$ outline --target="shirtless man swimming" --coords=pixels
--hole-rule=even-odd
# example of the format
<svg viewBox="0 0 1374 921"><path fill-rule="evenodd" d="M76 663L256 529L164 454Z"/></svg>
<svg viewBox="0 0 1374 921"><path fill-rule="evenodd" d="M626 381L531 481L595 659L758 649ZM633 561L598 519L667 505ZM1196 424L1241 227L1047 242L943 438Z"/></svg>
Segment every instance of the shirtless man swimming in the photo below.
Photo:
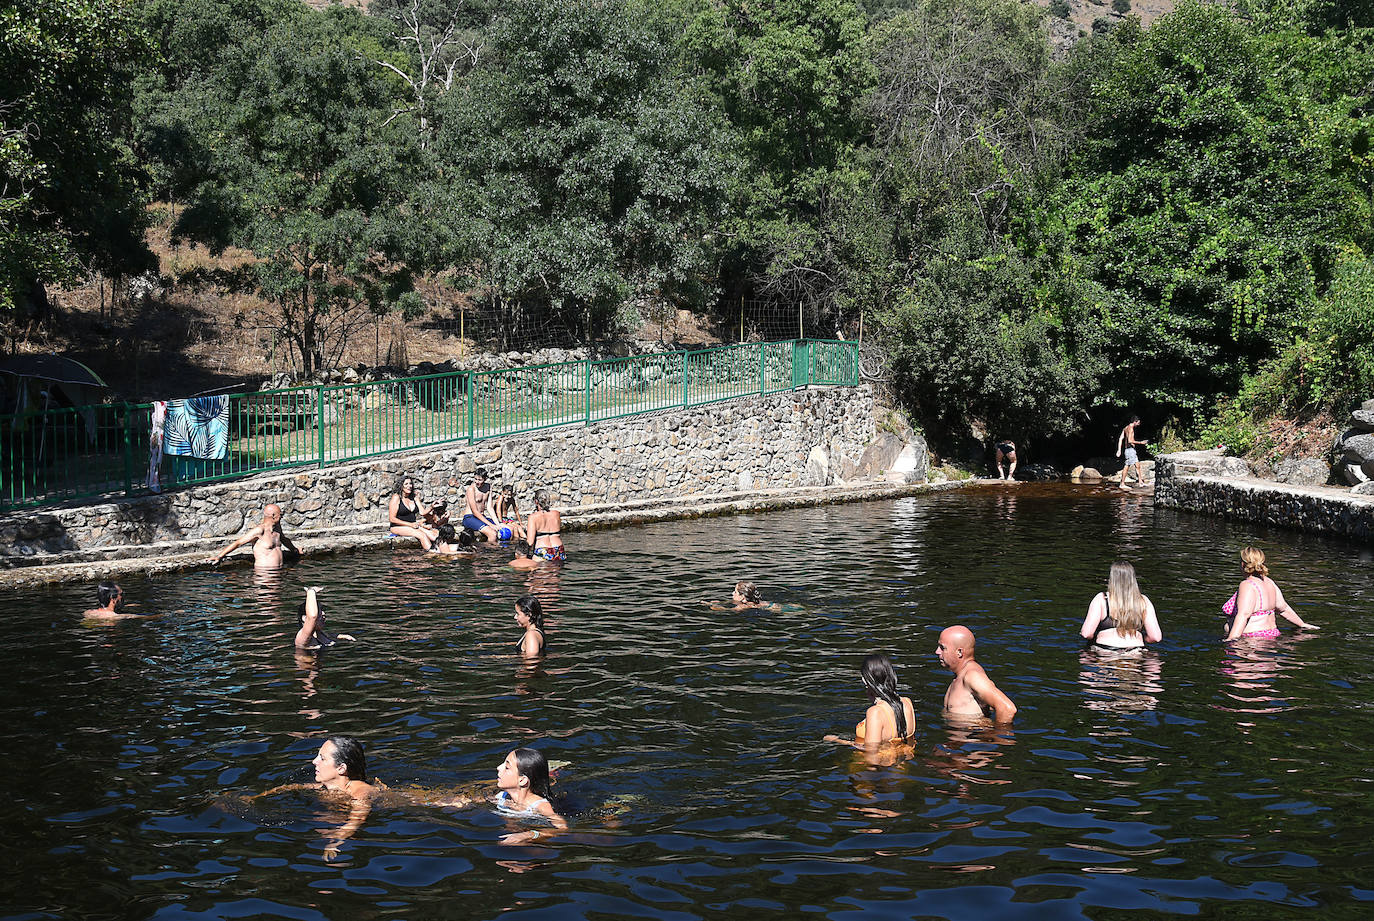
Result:
<svg viewBox="0 0 1374 921"><path fill-rule="evenodd" d="M952 626L941 631L936 650L937 656L944 666L954 672L954 678L945 692L944 707L946 714L961 716L984 716L986 709L992 709L994 723L1011 723L1018 709L1009 698L1001 692L974 658L975 638L969 629L962 626Z"/></svg>
<svg viewBox="0 0 1374 921"><path fill-rule="evenodd" d="M283 549L295 556L302 555L299 550L282 531L280 524L282 513L279 505L269 504L264 508L262 522L209 559L212 565L218 565L222 559L242 545L253 541L254 567L260 569L277 569L283 565Z"/></svg>

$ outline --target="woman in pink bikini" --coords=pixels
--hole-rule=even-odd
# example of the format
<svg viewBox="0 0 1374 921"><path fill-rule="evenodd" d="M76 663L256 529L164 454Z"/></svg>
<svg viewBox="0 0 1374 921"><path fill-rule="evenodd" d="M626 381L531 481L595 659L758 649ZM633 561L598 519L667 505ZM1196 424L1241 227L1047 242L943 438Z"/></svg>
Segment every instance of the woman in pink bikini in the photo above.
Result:
<svg viewBox="0 0 1374 921"><path fill-rule="evenodd" d="M1280 635L1276 625L1276 613L1303 629L1319 629L1314 625L1306 622L1286 602L1282 592L1269 576L1264 553L1256 547L1245 547L1240 554L1246 579L1240 583L1235 596L1234 614L1226 637L1228 641L1244 637L1276 637Z"/></svg>

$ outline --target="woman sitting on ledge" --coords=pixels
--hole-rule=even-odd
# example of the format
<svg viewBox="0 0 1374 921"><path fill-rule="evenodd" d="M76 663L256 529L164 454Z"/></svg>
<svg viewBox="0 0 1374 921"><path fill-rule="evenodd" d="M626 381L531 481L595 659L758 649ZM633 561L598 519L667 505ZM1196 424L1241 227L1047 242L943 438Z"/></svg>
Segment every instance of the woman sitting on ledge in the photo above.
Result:
<svg viewBox="0 0 1374 921"><path fill-rule="evenodd" d="M401 480L390 500L388 509L389 533L395 536L417 538L424 550L429 551L438 537L437 530L424 525L421 520L425 515L433 515L435 510L433 506L425 512L421 512L420 501L415 489L413 478L405 475Z"/></svg>

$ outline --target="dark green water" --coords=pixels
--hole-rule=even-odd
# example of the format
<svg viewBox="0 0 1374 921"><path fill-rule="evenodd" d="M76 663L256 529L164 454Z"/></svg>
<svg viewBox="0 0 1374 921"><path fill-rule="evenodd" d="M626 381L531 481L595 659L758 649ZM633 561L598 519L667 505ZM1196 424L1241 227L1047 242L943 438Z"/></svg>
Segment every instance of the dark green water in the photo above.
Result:
<svg viewBox="0 0 1374 921"><path fill-rule="evenodd" d="M241 569L126 581L128 598L167 615L157 621L90 627L74 614L90 604L90 586L0 593L0 649L5 665L0 721L10 799L0 806L0 915L35 918L659 918L744 917L1093 919L1191 917L1374 917L1371 727L1372 549L1156 510L1145 499L1106 489L1018 486L867 504L571 535L567 569L519 577L497 552L449 563L398 551L309 560L268 581ZM374 774L394 787L442 787L489 780L510 747L532 743L572 765L559 782L575 811L572 833L543 846L511 849L496 840L516 826L489 811L383 806L330 863L319 832L341 820L314 801L285 795L246 809L221 798L310 777L309 760L326 732L361 736ZM850 732L866 706L855 665L871 650L890 650L919 717L915 757L882 767L819 740L828 732ZM1081 651L1076 628L1116 556L1133 561L1159 612L1166 640L1144 659L1114 662ZM1252 541L1268 549L1278 584L1318 632L1230 650L1219 641L1219 606L1239 581L1237 549ZM938 712L947 677L932 655L938 630L961 621L979 636L979 658L1021 709L1014 730L950 727ZM289 647L303 585L323 582L333 625L359 635L358 644L298 660ZM549 656L533 668L517 660L510 602L529 588L549 608ZM698 599L725 599L738 577L755 579L783 613L709 612ZM607 806L628 795L633 808L613 816Z"/></svg>

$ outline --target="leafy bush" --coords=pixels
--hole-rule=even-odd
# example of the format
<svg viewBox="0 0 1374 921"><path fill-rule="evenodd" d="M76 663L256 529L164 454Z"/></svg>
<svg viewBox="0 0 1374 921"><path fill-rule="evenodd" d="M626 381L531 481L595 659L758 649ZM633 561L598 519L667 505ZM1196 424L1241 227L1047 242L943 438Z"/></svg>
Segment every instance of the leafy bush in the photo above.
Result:
<svg viewBox="0 0 1374 921"><path fill-rule="evenodd" d="M1048 9L1051 15L1063 19L1069 19L1071 14L1071 8L1069 0L1050 0Z"/></svg>
<svg viewBox="0 0 1374 921"><path fill-rule="evenodd" d="M1124 15L1130 12L1132 8L1131 0L1112 0L1112 9L1118 13Z"/></svg>

